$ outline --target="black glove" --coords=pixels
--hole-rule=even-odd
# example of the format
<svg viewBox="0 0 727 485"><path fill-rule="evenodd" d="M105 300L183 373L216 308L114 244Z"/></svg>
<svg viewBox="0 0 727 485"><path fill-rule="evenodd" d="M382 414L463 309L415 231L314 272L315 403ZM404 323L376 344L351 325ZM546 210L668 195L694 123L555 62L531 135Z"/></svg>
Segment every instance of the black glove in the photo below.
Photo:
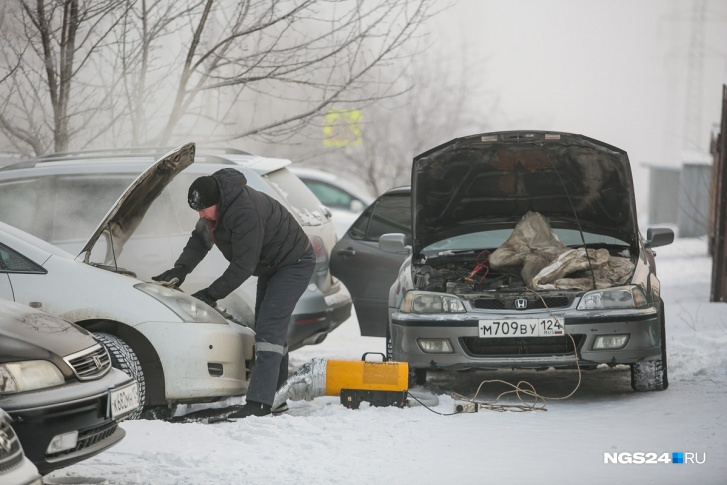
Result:
<svg viewBox="0 0 727 485"><path fill-rule="evenodd" d="M193 294L191 296L213 307L217 306L216 305L216 300L210 295L208 287L204 289L200 290Z"/></svg>
<svg viewBox="0 0 727 485"><path fill-rule="evenodd" d="M175 267L160 274L151 278L152 280L156 281L165 282L169 282L176 278L178 280L174 287L179 287L184 281L189 272L186 266L180 265L175 265Z"/></svg>

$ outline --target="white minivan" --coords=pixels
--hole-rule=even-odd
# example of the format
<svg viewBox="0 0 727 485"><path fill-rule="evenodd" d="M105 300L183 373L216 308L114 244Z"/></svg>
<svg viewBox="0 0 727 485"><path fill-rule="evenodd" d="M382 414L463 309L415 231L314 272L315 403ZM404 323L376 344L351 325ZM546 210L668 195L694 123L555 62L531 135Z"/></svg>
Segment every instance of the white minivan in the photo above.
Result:
<svg viewBox="0 0 727 485"><path fill-rule="evenodd" d="M0 222L0 296L58 316L92 332L108 347L114 366L137 378L142 405L136 417L145 409L150 417L169 417L176 403L208 402L246 393L254 352L254 331L246 326L226 320L218 311L181 291L137 279L134 268L121 268L118 261L126 242L142 220L149 206L174 176L193 162L195 149L192 143L170 152L137 177L108 212L77 256L7 224ZM51 214L56 208L31 206L17 209ZM74 214L66 214L66 220L73 224Z"/></svg>

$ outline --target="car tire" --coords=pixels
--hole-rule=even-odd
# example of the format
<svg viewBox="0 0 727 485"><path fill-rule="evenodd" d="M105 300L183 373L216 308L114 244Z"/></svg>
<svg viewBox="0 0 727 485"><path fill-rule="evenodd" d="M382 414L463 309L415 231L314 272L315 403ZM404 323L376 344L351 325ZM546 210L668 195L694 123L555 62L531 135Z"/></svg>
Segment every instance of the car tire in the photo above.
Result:
<svg viewBox="0 0 727 485"><path fill-rule="evenodd" d="M101 332L97 332L93 334L106 348L110 355L112 366L124 372L137 381L140 405L136 411L129 415L126 419L140 419L145 401L145 380L141 365L134 351L121 339L114 335Z"/></svg>
<svg viewBox="0 0 727 485"><path fill-rule="evenodd" d="M631 386L633 390L642 392L645 391L661 391L668 388L668 372L666 346L665 321L664 308L663 301L659 301L659 307L661 334L661 358L654 360L637 362L631 365Z"/></svg>
<svg viewBox="0 0 727 485"><path fill-rule="evenodd" d="M175 410L166 406L149 406L144 409L140 416L140 419L151 420L162 420L166 421L172 419Z"/></svg>
<svg viewBox="0 0 727 485"><path fill-rule="evenodd" d="M409 368L409 387L418 386L422 386L426 384L427 376L427 369L413 369Z"/></svg>

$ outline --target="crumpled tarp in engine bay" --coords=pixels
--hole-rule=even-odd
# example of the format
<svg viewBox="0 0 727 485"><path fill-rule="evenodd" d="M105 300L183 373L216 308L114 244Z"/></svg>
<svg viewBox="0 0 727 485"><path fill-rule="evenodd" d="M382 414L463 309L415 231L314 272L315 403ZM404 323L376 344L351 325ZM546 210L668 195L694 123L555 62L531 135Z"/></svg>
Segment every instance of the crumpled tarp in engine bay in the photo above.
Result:
<svg viewBox="0 0 727 485"><path fill-rule="evenodd" d="M628 258L610 255L607 249L567 248L553 232L547 219L538 212L528 212L517 225L506 242L490 255L489 260L491 268L505 271L518 269L525 285L536 290L559 289L576 289L589 290L594 288L594 278L596 289L605 288L626 283L633 273L634 265Z"/></svg>

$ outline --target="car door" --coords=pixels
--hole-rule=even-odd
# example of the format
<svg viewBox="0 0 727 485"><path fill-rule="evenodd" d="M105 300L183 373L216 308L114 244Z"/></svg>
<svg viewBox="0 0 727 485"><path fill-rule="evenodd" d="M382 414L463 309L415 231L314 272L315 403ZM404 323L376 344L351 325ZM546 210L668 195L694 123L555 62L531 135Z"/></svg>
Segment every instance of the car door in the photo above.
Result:
<svg viewBox="0 0 727 485"><path fill-rule="evenodd" d="M406 255L384 253L379 249L378 240L383 233L405 233L409 245L411 240L411 205L410 192L399 189L385 194L373 202L355 222L333 249L330 263L332 274L343 282L350 292L359 322L361 336L385 336L388 322L388 301L389 289L395 280Z"/></svg>

